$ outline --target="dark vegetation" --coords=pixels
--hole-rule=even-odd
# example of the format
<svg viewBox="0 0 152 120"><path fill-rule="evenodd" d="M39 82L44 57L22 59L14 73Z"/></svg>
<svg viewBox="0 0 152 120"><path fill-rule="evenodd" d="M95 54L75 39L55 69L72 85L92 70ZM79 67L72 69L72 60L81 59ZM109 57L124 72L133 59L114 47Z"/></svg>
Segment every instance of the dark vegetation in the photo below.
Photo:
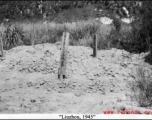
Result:
<svg viewBox="0 0 152 120"><path fill-rule="evenodd" d="M151 23L152 19L151 8L152 3L151 1L145 2L147 1L143 2L141 6L139 2L133 1L100 1L96 0L98 1L0 1L0 12L1 16L0 17L1 23L3 22L5 25L5 22L11 24L18 21L18 22L22 22L27 21L33 22L45 20L51 21L55 21L56 23L75 22L81 20L87 20L91 18L94 18L103 16L107 16L115 20L114 21L113 23L116 29L117 30L112 30L108 39L110 39L112 45L110 46L117 46L124 49L128 50L131 52L144 52L149 50L149 43L152 43L151 41L152 33ZM126 7L129 12L130 16L134 16L135 20L132 24L132 31L128 33L123 33L121 30L121 25L120 18L124 17L128 17L127 16L122 7ZM82 34L79 29L78 33L80 33L77 37L81 36L80 37L81 40L83 32ZM104 12L99 12L100 9L104 10ZM9 20L8 22L6 21ZM7 30L9 29L8 27ZM117 44L112 44L115 43Z"/></svg>
<svg viewBox="0 0 152 120"><path fill-rule="evenodd" d="M3 21L4 19L19 20L28 19L32 19L43 18L44 13L46 14L47 18L48 19L52 20L56 18L57 19L61 17L61 15L63 20L60 22L65 22L64 20L65 18L68 23L72 19L76 20L74 19L76 18L80 20L80 19L84 19L83 20L89 17L91 16L89 15L96 16L100 16L102 15L97 12L93 12L95 7L96 8L98 9L102 9L109 10L103 15L106 15L111 12L117 14L119 14L120 17L124 17L126 15L122 9L123 5L124 6L129 10L132 15L136 14L137 11L135 7L137 6L136 3L137 2L121 1L0 1L0 15L1 13L0 20ZM75 16L73 16L74 14L75 13L76 13ZM66 13L71 12L68 14ZM73 14L69 14L71 13L73 13Z"/></svg>

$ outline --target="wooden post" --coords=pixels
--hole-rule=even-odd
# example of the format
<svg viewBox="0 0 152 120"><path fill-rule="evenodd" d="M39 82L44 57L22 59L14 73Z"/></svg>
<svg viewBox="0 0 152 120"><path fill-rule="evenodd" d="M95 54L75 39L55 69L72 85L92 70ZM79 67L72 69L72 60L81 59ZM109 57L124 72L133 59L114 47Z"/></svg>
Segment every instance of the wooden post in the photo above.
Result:
<svg viewBox="0 0 152 120"><path fill-rule="evenodd" d="M150 44L150 58L152 61L152 44Z"/></svg>
<svg viewBox="0 0 152 120"><path fill-rule="evenodd" d="M33 23L33 31L32 44L33 48L35 44L35 40L36 38L35 35L36 37L35 33L36 35L35 28L35 23Z"/></svg>
<svg viewBox="0 0 152 120"><path fill-rule="evenodd" d="M1 57L5 56L4 55L3 48L3 41L1 37L0 40L0 45L1 53Z"/></svg>
<svg viewBox="0 0 152 120"><path fill-rule="evenodd" d="M96 33L93 37L93 57L97 57L97 35Z"/></svg>
<svg viewBox="0 0 152 120"><path fill-rule="evenodd" d="M67 74L66 71L67 65L66 67L67 63L67 56L68 52L69 38L70 33L66 32L63 32L62 40L61 45L61 53L60 62L60 66L58 70L58 79L63 80L61 79L67 78Z"/></svg>

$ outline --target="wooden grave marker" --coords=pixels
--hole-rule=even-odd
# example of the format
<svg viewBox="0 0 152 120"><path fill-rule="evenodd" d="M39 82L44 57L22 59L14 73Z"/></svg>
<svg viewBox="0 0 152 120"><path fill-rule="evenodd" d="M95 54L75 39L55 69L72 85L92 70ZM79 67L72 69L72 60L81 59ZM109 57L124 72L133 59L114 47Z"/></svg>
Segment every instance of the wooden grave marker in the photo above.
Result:
<svg viewBox="0 0 152 120"><path fill-rule="evenodd" d="M61 79L67 78L66 67L67 69L67 57L68 51L69 39L70 33L68 32L63 32L62 40L61 45L61 53L60 62L60 66L58 70L58 79L63 80Z"/></svg>
<svg viewBox="0 0 152 120"><path fill-rule="evenodd" d="M150 58L152 61L152 44L150 44Z"/></svg>
<svg viewBox="0 0 152 120"><path fill-rule="evenodd" d="M97 35L96 33L93 37L93 57L97 57Z"/></svg>
<svg viewBox="0 0 152 120"><path fill-rule="evenodd" d="M4 56L3 47L3 41L1 37L0 39L0 44L1 56L2 58Z"/></svg>
<svg viewBox="0 0 152 120"><path fill-rule="evenodd" d="M35 30L35 26L33 22L33 33L32 44L33 48L35 44L35 38L36 40L35 33L36 35Z"/></svg>

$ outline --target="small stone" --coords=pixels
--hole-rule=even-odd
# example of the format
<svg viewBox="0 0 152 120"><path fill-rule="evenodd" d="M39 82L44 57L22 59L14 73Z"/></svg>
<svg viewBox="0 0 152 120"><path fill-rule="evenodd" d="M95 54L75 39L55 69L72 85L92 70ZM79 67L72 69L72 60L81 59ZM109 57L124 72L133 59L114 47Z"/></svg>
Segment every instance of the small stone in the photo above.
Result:
<svg viewBox="0 0 152 120"><path fill-rule="evenodd" d="M126 109L125 106L120 106L120 108L119 109L123 111Z"/></svg>
<svg viewBox="0 0 152 120"><path fill-rule="evenodd" d="M114 92L113 88L112 90L111 88L110 92Z"/></svg>
<svg viewBox="0 0 152 120"><path fill-rule="evenodd" d="M32 103L36 102L36 100L32 99L31 100Z"/></svg>
<svg viewBox="0 0 152 120"><path fill-rule="evenodd" d="M112 75L110 76L115 77L115 75Z"/></svg>

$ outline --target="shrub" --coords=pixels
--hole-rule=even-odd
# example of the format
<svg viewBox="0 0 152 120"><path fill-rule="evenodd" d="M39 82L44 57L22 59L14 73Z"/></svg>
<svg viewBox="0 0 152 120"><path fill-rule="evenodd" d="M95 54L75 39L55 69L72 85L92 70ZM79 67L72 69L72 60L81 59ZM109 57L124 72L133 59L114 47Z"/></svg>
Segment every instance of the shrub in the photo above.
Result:
<svg viewBox="0 0 152 120"><path fill-rule="evenodd" d="M134 98L138 103L140 107L150 107L152 104L152 82L151 75L147 72L146 71L143 67L138 67L140 68L137 68L136 74L136 78L134 82L131 84L134 97Z"/></svg>
<svg viewBox="0 0 152 120"><path fill-rule="evenodd" d="M151 28L152 24L152 12L151 14L152 7L151 9L152 2L150 1L145 1L147 2L142 2L142 6L138 7L140 6L133 7L136 8L136 11L134 15L135 20L133 21L131 25L132 25L132 29L133 29L132 31L133 35L132 40L134 44L132 45L135 49L136 51L141 52L145 52L149 50L149 46L152 39L152 26Z"/></svg>
<svg viewBox="0 0 152 120"><path fill-rule="evenodd" d="M86 40L86 47L88 42L88 45L90 41L87 41L86 37L87 38L92 37L97 31L98 30L98 26L95 24L91 24L86 26L85 26L81 28L77 28L72 30L73 31L69 31L70 33L70 37L71 43L69 44L74 45L79 45L80 43L81 42L83 41L81 40Z"/></svg>
<svg viewBox="0 0 152 120"><path fill-rule="evenodd" d="M16 25L8 25L5 29L3 33L2 34L2 38L4 45L4 49L11 49L11 48L16 46L21 45L23 44L24 34L23 30L20 26Z"/></svg>
<svg viewBox="0 0 152 120"><path fill-rule="evenodd" d="M132 32L132 28L128 26L123 25L119 31L115 28L116 29L112 29L109 36L107 38L109 42L110 40L110 46L113 47L120 49L124 49L130 51L135 51L134 45L133 47L134 42L133 40L134 36Z"/></svg>
<svg viewBox="0 0 152 120"><path fill-rule="evenodd" d="M113 17L113 23L117 31L120 31L121 27L121 20L119 18Z"/></svg>

